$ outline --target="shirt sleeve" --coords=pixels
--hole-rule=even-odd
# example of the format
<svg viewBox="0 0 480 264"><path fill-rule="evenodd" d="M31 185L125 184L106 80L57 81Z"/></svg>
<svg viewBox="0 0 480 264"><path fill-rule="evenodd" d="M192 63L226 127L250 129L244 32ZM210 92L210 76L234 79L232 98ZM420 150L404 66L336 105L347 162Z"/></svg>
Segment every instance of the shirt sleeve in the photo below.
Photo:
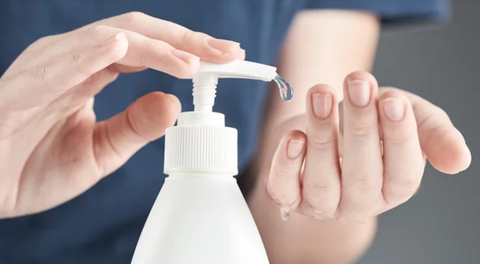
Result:
<svg viewBox="0 0 480 264"><path fill-rule="evenodd" d="M306 9L342 9L368 11L377 14L384 24L396 24L400 22L440 22L448 19L450 15L449 0L306 0Z"/></svg>

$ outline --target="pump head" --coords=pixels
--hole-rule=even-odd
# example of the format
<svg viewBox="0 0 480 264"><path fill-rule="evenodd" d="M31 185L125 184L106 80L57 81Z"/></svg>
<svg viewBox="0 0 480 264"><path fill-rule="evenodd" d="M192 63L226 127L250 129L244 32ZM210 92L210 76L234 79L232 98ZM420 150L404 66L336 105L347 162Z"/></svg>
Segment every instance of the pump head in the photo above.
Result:
<svg viewBox="0 0 480 264"><path fill-rule="evenodd" d="M193 82L193 99L195 108L194 112L212 112L216 94L216 88L219 78L229 78L246 79L259 80L267 82L276 81L279 86L281 95L283 100L288 101L293 98L293 90L287 82L277 74L275 67L247 61L236 61L226 64L215 64L203 62L196 74L192 76Z"/></svg>
<svg viewBox="0 0 480 264"><path fill-rule="evenodd" d="M277 74L275 67L247 61L235 61L227 64L220 64L202 63L197 73L192 76L193 82L193 101L195 108L193 112L183 112L179 115L177 126L168 128L165 137L165 153L164 172L168 174L175 171L185 172L225 174L234 175L238 174L237 163L237 129L226 127L224 114L212 112L215 101L218 78L234 78L259 80L269 82L274 81L278 84L283 101L290 101L293 97L293 89L286 81Z"/></svg>

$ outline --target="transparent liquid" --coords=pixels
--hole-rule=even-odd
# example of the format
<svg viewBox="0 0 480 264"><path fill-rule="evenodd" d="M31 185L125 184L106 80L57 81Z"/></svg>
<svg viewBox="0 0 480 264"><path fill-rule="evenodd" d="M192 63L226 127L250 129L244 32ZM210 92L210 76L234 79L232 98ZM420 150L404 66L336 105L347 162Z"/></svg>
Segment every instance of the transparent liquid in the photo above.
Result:
<svg viewBox="0 0 480 264"><path fill-rule="evenodd" d="M284 79L279 75L277 74L274 78L273 80L277 83L279 89L280 95L283 101L288 102L292 100L294 96L294 91L291 85Z"/></svg>
<svg viewBox="0 0 480 264"><path fill-rule="evenodd" d="M290 210L288 208L284 207L282 207L280 211L281 211L281 217L283 221L288 221L290 217Z"/></svg>

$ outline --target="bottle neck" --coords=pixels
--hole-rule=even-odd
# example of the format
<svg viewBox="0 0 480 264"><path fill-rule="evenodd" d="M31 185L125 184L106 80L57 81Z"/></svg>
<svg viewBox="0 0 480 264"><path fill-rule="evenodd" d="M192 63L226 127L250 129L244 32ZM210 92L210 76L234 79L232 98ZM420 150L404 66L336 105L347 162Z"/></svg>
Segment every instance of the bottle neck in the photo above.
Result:
<svg viewBox="0 0 480 264"><path fill-rule="evenodd" d="M218 82L218 76L211 74L196 74L193 79L193 96L194 112L212 112L215 101L216 93L216 89Z"/></svg>

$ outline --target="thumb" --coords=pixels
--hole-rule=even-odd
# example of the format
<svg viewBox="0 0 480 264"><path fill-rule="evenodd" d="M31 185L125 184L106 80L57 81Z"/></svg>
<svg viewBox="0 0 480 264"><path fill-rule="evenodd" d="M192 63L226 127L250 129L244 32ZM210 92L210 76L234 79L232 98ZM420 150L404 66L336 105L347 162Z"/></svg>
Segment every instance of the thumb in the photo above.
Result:
<svg viewBox="0 0 480 264"><path fill-rule="evenodd" d="M181 109L180 102L175 96L166 94L159 92L152 92L138 99L124 111L109 119L96 124L94 138L94 148L97 162L102 176L106 176L114 171L124 164L129 158L141 148L151 141L158 139L164 135L166 128L174 124Z"/></svg>

